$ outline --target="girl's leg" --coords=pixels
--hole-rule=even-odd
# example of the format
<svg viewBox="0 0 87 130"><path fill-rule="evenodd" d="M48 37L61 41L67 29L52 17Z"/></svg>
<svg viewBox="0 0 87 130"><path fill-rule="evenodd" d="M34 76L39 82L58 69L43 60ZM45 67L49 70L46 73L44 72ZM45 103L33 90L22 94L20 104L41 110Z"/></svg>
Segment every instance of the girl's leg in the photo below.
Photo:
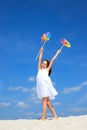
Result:
<svg viewBox="0 0 87 130"><path fill-rule="evenodd" d="M50 100L51 99L47 98L47 105L52 114L55 120L56 119L58 118L58 117L53 106L51 105Z"/></svg>
<svg viewBox="0 0 87 130"><path fill-rule="evenodd" d="M46 115L47 103L47 97L43 97L45 98L42 98L42 116L41 120L45 120L46 119Z"/></svg>

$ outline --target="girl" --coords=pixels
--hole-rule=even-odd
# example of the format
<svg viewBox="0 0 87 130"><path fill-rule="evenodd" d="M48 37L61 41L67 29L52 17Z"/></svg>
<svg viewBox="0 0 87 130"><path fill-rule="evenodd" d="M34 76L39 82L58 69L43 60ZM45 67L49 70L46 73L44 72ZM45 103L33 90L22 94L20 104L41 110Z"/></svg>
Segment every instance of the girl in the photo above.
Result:
<svg viewBox="0 0 87 130"><path fill-rule="evenodd" d="M58 94L54 87L53 88L52 82L49 76L51 72L51 68L53 63L57 57L58 55L61 51L62 50L58 50L55 55L51 60L50 63L48 60L44 60L42 61L43 50L43 46L40 50L40 52L38 64L38 73L36 79L37 82L36 85L37 92L38 98L42 100L42 115L41 120L45 120L46 118L46 108L48 107L52 114L55 120L56 119L58 118L56 113L53 107L50 102L50 100L55 99L55 96Z"/></svg>

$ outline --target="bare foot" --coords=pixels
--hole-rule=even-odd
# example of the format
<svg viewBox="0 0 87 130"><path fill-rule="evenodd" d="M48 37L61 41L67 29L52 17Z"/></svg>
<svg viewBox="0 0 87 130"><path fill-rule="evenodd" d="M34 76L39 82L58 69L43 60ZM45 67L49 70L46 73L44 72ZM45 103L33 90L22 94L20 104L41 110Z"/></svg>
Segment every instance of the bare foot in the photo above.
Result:
<svg viewBox="0 0 87 130"><path fill-rule="evenodd" d="M41 118L37 119L40 120L44 121L46 118Z"/></svg>
<svg viewBox="0 0 87 130"><path fill-rule="evenodd" d="M51 119L56 120L58 119L58 117L54 117Z"/></svg>
<svg viewBox="0 0 87 130"><path fill-rule="evenodd" d="M39 120L43 121L47 118L42 118Z"/></svg>

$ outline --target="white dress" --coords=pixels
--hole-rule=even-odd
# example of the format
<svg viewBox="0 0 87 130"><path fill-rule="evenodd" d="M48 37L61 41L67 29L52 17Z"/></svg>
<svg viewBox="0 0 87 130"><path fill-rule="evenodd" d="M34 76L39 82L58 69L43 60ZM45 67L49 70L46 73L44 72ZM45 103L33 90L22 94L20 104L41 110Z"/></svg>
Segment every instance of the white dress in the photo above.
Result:
<svg viewBox="0 0 87 130"><path fill-rule="evenodd" d="M48 75L48 71L45 69L40 69L38 72L36 79L36 85L37 95L39 99L42 99L44 97L49 97L49 99L52 99L50 100L55 99L55 97L58 93L53 86L52 82L49 76Z"/></svg>

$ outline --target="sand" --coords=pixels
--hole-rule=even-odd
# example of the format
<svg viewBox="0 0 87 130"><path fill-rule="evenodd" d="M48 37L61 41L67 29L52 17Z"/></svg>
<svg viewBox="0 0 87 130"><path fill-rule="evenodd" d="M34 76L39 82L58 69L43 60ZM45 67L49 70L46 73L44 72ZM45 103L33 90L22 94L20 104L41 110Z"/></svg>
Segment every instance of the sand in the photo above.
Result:
<svg viewBox="0 0 87 130"><path fill-rule="evenodd" d="M0 130L87 130L87 115L83 115L81 116L77 116L63 117L59 117L59 119L55 120L51 120L47 119L44 121L38 120L34 119L36 120L25 119L13 120L0 120Z"/></svg>

